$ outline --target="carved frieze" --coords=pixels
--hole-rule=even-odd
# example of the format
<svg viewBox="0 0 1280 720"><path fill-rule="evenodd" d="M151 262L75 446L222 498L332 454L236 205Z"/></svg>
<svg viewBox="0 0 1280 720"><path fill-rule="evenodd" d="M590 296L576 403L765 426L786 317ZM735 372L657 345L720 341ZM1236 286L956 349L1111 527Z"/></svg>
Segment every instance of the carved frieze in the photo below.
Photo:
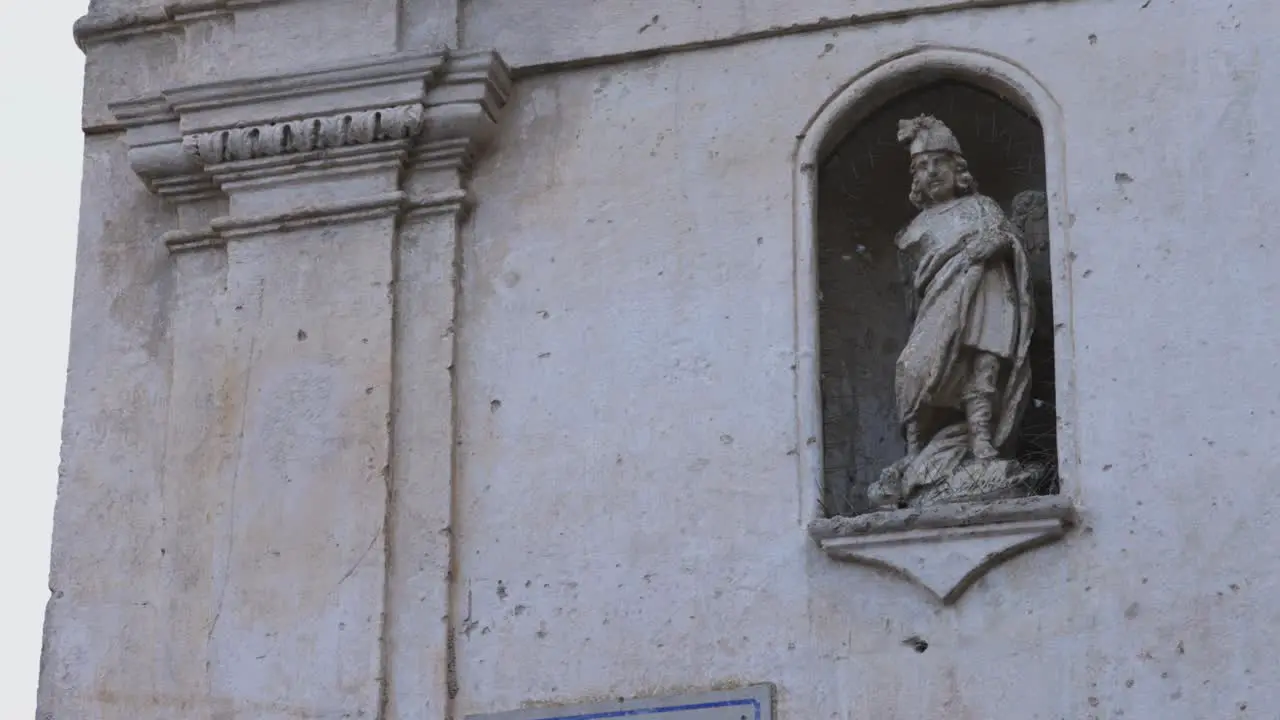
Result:
<svg viewBox="0 0 1280 720"><path fill-rule="evenodd" d="M257 125L186 135L183 140L183 149L196 157L206 166L215 164L366 144L382 141L413 139L423 128L424 106L414 104Z"/></svg>

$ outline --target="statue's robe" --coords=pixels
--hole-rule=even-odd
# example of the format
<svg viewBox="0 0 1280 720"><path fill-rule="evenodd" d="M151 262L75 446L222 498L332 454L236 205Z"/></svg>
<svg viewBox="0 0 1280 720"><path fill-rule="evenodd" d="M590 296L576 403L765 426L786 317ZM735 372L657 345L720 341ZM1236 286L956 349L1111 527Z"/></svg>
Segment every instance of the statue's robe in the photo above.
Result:
<svg viewBox="0 0 1280 720"><path fill-rule="evenodd" d="M917 422L922 447L920 454L910 460L902 479L906 494L947 477L968 461L968 429L963 416L963 395L972 376L971 361L976 350L1002 358L993 404L992 439L995 448L1007 451L1015 438L1031 381L1028 354L1034 322L1034 305L1028 257L1019 236L999 206L989 197L973 194L922 210L895 241L911 267L914 314L913 329L896 365L895 386L899 416L905 422ZM970 244L987 244L997 249L984 264L974 265L963 250Z"/></svg>

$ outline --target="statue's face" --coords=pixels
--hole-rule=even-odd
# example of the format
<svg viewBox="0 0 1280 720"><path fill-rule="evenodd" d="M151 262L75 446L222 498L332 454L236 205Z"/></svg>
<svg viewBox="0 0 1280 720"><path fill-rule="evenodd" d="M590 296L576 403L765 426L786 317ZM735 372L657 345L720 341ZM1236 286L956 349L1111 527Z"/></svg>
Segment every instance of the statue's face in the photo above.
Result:
<svg viewBox="0 0 1280 720"><path fill-rule="evenodd" d="M913 189L919 190L922 197L927 199L931 205L954 199L957 194L957 181L958 169L956 159L952 154L945 152L923 152L912 157L911 164Z"/></svg>

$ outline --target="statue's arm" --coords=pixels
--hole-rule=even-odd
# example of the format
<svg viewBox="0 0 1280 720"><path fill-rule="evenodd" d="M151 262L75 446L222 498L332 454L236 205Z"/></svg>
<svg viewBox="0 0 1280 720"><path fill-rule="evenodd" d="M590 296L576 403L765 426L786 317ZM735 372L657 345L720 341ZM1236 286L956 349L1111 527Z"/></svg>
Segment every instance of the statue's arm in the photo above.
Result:
<svg viewBox="0 0 1280 720"><path fill-rule="evenodd" d="M969 239L965 244L966 252L974 263L981 263L1003 252L1009 251L1016 240L1016 231L1002 209L990 198L980 197L981 208L980 218Z"/></svg>

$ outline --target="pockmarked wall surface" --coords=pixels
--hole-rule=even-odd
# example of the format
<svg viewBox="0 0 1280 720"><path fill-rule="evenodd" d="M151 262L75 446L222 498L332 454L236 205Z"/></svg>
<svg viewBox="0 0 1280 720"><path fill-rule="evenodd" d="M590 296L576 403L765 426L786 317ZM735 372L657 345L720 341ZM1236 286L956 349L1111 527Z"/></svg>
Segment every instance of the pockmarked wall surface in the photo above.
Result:
<svg viewBox="0 0 1280 720"><path fill-rule="evenodd" d="M1280 292L1280 251L1271 237L1271 170L1280 160L1268 123L1280 106L1280 18L1268 3L882 1L859 7L602 2L226 2L95 2L76 29L86 60L85 165L63 453L38 711L41 718L442 718L774 684L777 718L1215 718L1275 716L1280 565L1267 551L1277 534L1280 338L1270 310ZM1074 515L1060 540L993 565L950 600L885 569L833 561L807 529L821 513L820 409L814 368L809 151L840 142L813 134L847 125L888 98L859 99L860 80L936 62L983 77L1015 78L1044 130L1052 245L1060 499ZM884 177L908 192L907 151Z"/></svg>

